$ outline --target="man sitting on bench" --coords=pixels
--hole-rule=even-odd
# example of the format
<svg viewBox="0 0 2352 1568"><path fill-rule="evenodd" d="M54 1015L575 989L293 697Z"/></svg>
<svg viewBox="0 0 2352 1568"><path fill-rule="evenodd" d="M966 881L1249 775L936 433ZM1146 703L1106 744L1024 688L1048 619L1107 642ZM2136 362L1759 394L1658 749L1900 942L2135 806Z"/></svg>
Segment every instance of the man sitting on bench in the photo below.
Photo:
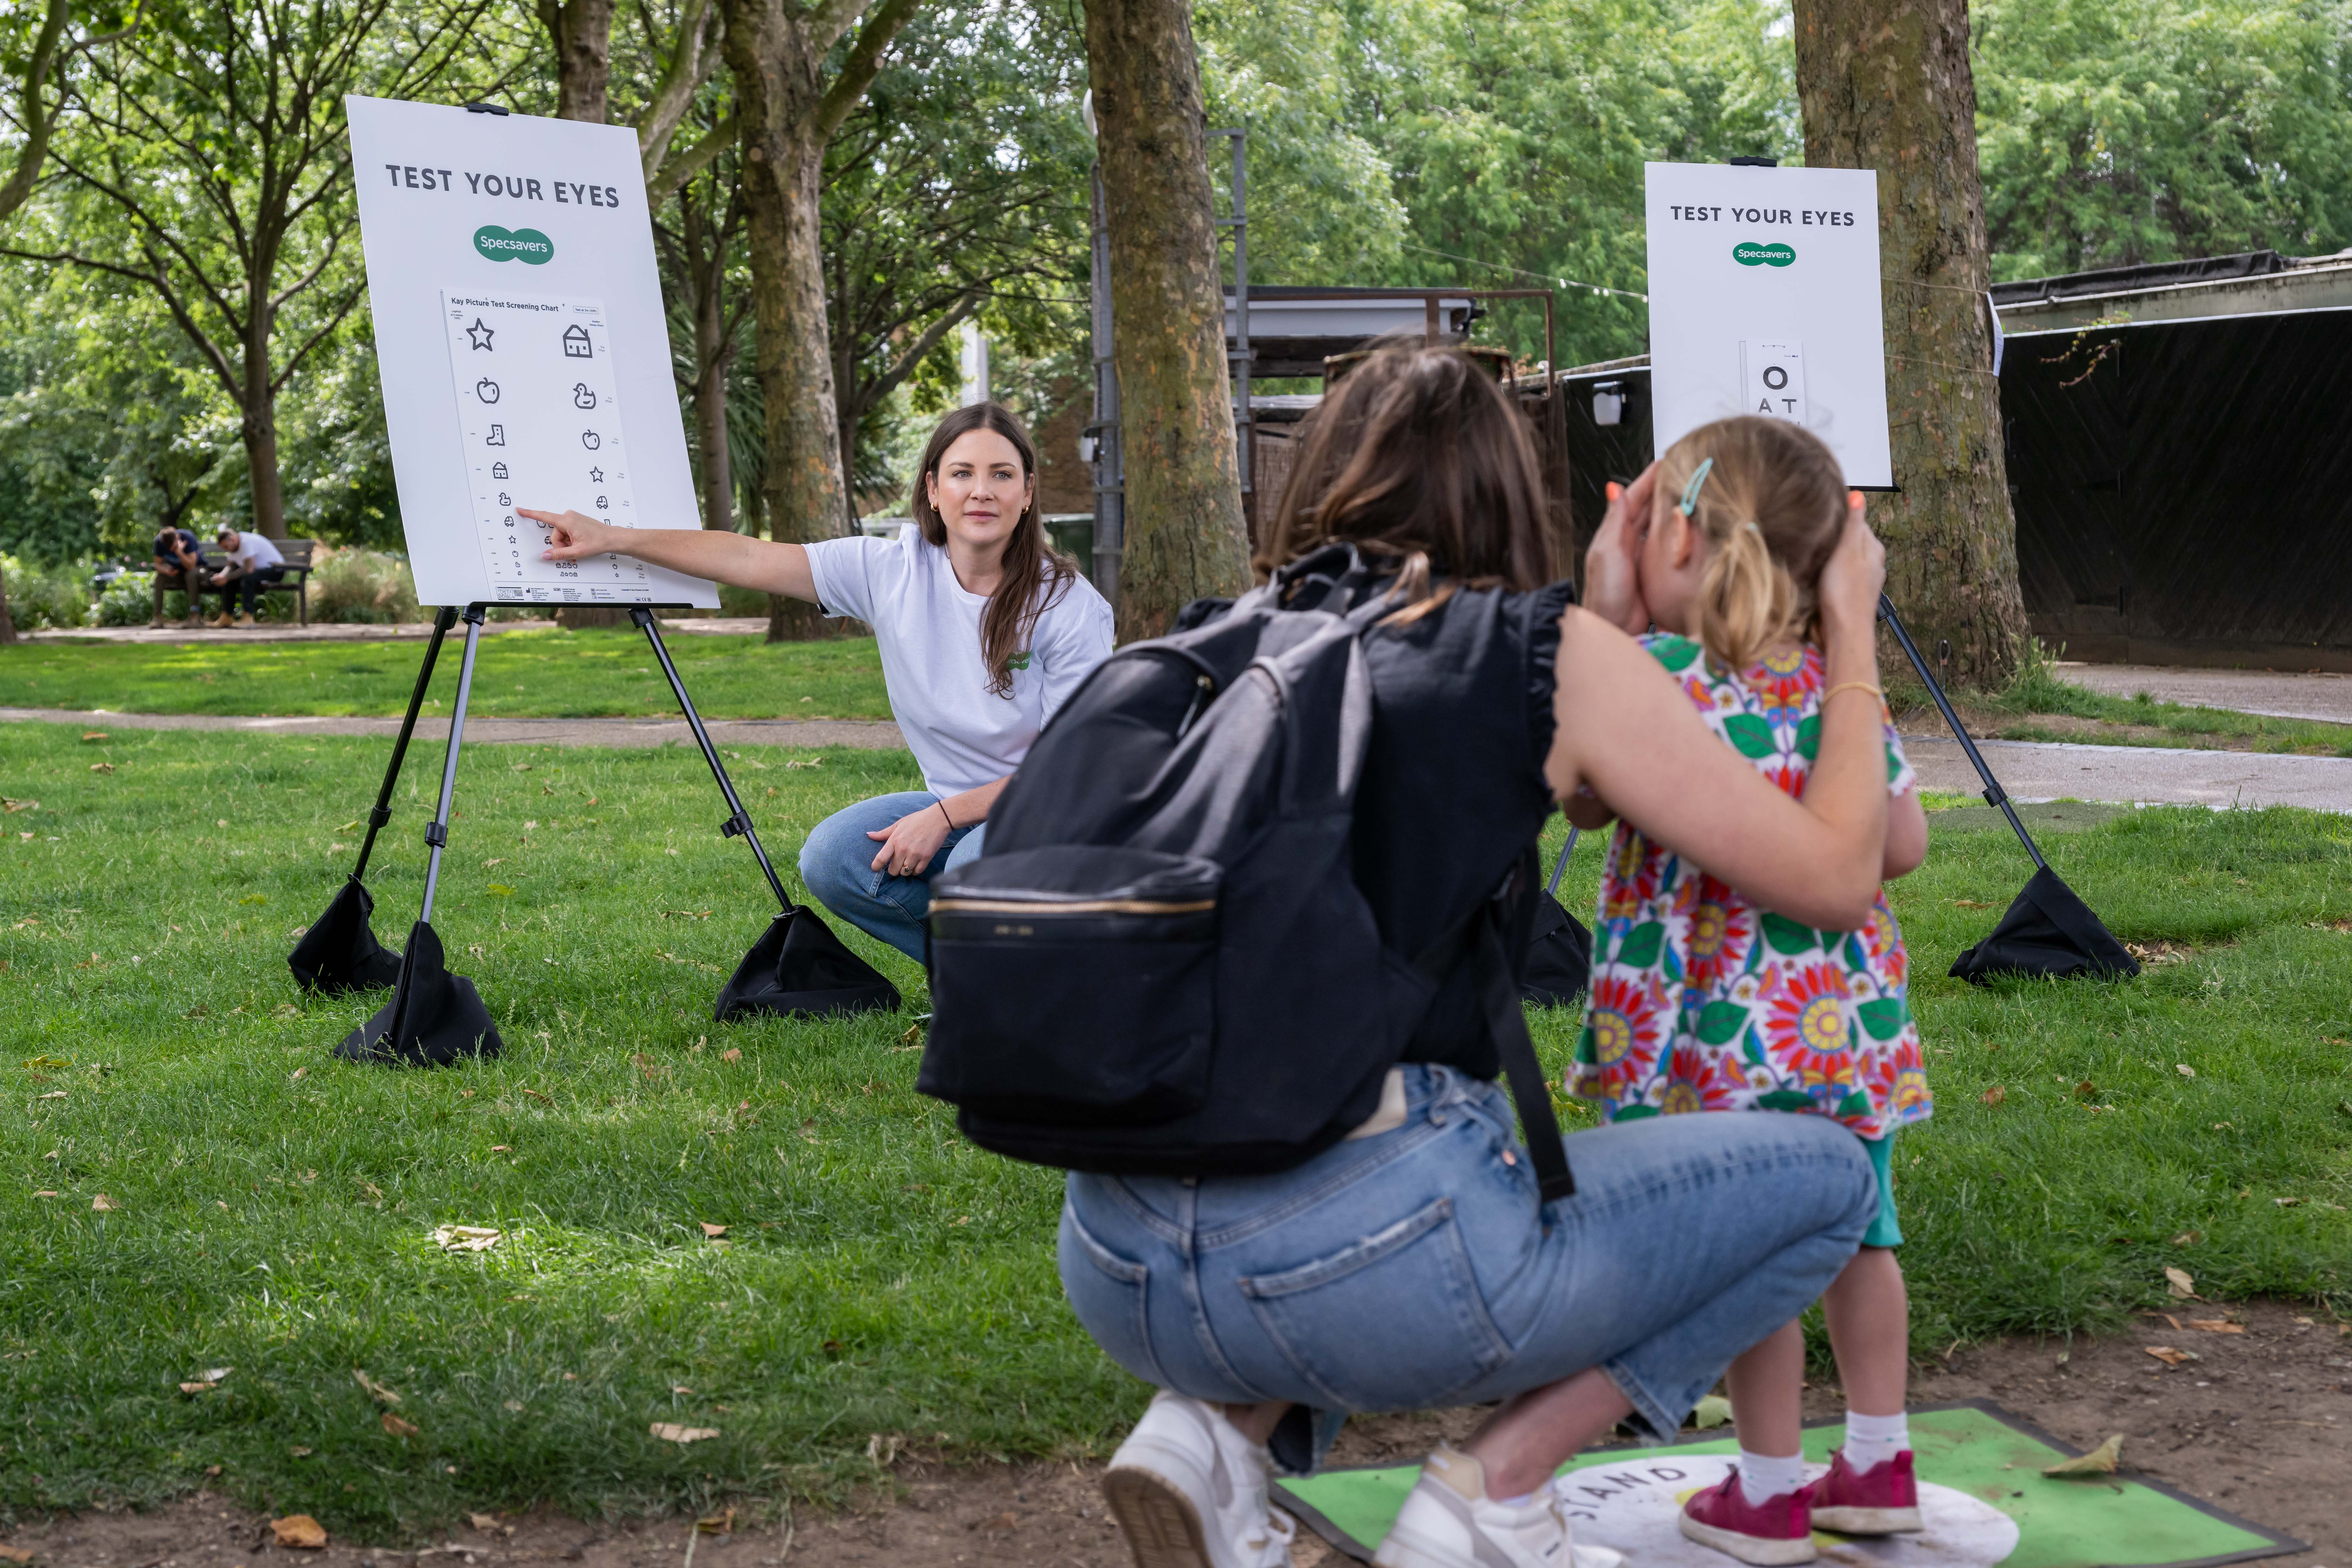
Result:
<svg viewBox="0 0 2352 1568"><path fill-rule="evenodd" d="M284 577L284 559L272 542L256 531L238 531L224 526L216 536L217 546L228 558L228 566L215 578L215 585L222 595L222 615L211 624L216 627L254 626L254 611L265 586ZM242 612L231 619L230 604L232 594L242 594Z"/></svg>
<svg viewBox="0 0 2352 1568"><path fill-rule="evenodd" d="M153 542L154 569L158 584L165 590L179 589L186 594L185 624L192 626L201 624L200 596L207 584L197 536L186 529L168 527L160 530ZM157 611L151 618L151 626L161 627L163 624L157 600Z"/></svg>

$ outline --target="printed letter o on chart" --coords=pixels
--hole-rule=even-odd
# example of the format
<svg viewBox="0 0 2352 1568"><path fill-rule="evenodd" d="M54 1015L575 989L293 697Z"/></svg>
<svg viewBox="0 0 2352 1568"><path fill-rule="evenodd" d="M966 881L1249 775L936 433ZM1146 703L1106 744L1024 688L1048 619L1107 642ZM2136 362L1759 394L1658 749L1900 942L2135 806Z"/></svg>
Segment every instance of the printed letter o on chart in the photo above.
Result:
<svg viewBox="0 0 2352 1568"><path fill-rule="evenodd" d="M552 241L541 232L529 228L512 231L495 225L485 225L475 232L473 242L478 254L494 262L519 260L530 266L543 265L553 258Z"/></svg>

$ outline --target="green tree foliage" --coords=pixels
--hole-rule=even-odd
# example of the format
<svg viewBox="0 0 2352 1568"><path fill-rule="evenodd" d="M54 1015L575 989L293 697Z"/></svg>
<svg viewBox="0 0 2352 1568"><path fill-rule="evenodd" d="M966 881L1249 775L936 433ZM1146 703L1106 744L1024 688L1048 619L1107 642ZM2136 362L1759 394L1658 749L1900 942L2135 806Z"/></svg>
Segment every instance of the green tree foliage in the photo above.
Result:
<svg viewBox="0 0 2352 1568"><path fill-rule="evenodd" d="M1979 148L1996 277L2016 278L2267 247L2306 255L2352 245L2352 7L2331 0L1992 0L1975 11Z"/></svg>

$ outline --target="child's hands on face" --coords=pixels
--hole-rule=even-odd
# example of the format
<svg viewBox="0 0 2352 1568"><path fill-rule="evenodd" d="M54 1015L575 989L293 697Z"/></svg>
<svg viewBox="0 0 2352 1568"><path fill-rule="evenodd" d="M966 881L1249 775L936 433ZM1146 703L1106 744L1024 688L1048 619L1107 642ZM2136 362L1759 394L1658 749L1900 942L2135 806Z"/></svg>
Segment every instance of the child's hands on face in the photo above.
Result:
<svg viewBox="0 0 2352 1568"><path fill-rule="evenodd" d="M1608 485L1609 509L1588 551L1582 607L1630 635L1639 636L1651 626L1651 613L1642 593L1640 562L1650 530L1657 464L1654 461L1630 486Z"/></svg>

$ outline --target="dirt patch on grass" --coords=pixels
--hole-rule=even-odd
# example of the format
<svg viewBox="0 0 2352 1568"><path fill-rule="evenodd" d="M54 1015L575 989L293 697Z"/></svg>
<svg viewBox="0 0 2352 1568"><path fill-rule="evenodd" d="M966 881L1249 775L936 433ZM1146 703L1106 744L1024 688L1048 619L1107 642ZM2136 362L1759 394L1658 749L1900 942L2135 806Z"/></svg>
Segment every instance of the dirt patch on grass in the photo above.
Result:
<svg viewBox="0 0 2352 1568"><path fill-rule="evenodd" d="M2352 1339L2325 1315L2272 1302L2224 1309L2190 1301L2170 1318L2146 1314L2135 1331L2095 1342L2018 1339L1962 1350L1916 1374L1915 1404L1987 1398L2082 1448L2123 1433L2125 1468L2311 1542L2312 1552L2272 1560L2282 1568L2315 1568L2352 1558ZM1033 1564L1042 1568L1126 1568L1130 1561L1096 1488L1100 1463L923 1467L901 1461L901 1494L836 1512L754 1522L740 1514L732 1531L694 1539L695 1568L948 1568L954 1564ZM421 1552L332 1542L322 1551L289 1551L271 1544L268 1519L205 1495L151 1513L59 1516L16 1530L6 1541L50 1568L495 1568L521 1563L581 1563L585 1568L685 1568L691 1521L593 1524L542 1513L501 1517L448 1533ZM1456 1410L1352 1422L1333 1458L1339 1465L1408 1462L1475 1425L1478 1411ZM1334 1568L1344 1561L1303 1532L1296 1568ZM1836 1389L1809 1390L1808 1418L1834 1419L1843 1410ZM2176 1363L2147 1353L2151 1346L2195 1354ZM2195 1326L2224 1321L2238 1333Z"/></svg>

